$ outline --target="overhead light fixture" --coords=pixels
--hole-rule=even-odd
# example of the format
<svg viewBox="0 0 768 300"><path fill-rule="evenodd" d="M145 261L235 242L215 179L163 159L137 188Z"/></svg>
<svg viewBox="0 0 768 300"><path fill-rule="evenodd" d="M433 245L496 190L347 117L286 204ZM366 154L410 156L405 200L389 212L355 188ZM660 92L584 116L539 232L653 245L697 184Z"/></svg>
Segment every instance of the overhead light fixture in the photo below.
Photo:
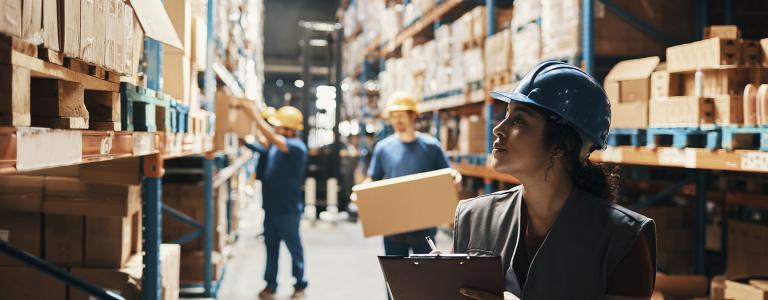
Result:
<svg viewBox="0 0 768 300"><path fill-rule="evenodd" d="M316 31L329 32L333 32L336 28L336 23L315 22L311 21L299 21L299 26Z"/></svg>
<svg viewBox="0 0 768 300"><path fill-rule="evenodd" d="M328 45L328 41L324 39L310 39L309 41L309 45L315 47L324 47Z"/></svg>
<svg viewBox="0 0 768 300"><path fill-rule="evenodd" d="M296 79L298 80L295 80L294 85L295 87L299 88L303 88L304 86L304 81L300 79Z"/></svg>

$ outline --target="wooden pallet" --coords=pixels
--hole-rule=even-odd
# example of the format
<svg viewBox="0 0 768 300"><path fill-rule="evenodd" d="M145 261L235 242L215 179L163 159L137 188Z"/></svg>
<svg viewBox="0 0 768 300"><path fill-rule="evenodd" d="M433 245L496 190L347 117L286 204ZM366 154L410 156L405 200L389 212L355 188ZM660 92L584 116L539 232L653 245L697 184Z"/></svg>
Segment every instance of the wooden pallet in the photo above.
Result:
<svg viewBox="0 0 768 300"><path fill-rule="evenodd" d="M721 128L722 134L722 148L728 150L738 149L755 150L768 151L768 127L747 127L725 126Z"/></svg>
<svg viewBox="0 0 768 300"><path fill-rule="evenodd" d="M36 126L69 129L76 129L103 128L105 122L119 122L120 108L117 101L118 84L114 81L118 77L104 73L101 79L86 72L38 58L38 47L16 38L0 35L0 126Z"/></svg>
<svg viewBox="0 0 768 300"><path fill-rule="evenodd" d="M647 133L645 129L621 128L614 128L609 132L608 139L608 145L613 146L646 146Z"/></svg>
<svg viewBox="0 0 768 300"><path fill-rule="evenodd" d="M716 149L720 148L720 130L716 128L709 129L695 128L647 128L646 146L649 148L655 148L659 146L666 146L676 148L687 148L685 147L697 148Z"/></svg>
<svg viewBox="0 0 768 300"><path fill-rule="evenodd" d="M124 112L122 119L123 130L152 132L159 131L171 131L171 117L171 104L168 96L150 89L123 82L121 85L121 106Z"/></svg>

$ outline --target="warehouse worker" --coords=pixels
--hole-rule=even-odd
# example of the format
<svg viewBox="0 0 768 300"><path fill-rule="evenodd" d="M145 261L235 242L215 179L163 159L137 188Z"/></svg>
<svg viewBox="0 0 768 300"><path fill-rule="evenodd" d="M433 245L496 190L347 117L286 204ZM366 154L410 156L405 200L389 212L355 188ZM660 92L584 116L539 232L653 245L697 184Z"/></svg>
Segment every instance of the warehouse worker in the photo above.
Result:
<svg viewBox="0 0 768 300"><path fill-rule="evenodd" d="M245 143L251 150L258 152L266 158L262 179L263 208L265 212L264 227L264 237L266 248L267 259L264 278L267 283L266 288L260 292L259 297L263 299L273 299L277 288L278 260L281 240L285 242L292 258L292 271L296 281L292 298L302 298L308 284L304 276L304 253L299 231L303 207L302 190L307 159L307 147L298 136L298 132L303 129L303 115L296 107L284 106L277 110L268 120L269 125L255 109L248 109L249 113L254 120L258 130L263 136L267 147Z"/></svg>
<svg viewBox="0 0 768 300"><path fill-rule="evenodd" d="M395 92L388 100L385 109L385 114L395 131L395 134L381 140L375 147L368 171L368 181L385 179L441 169L449 168L450 164L439 141L431 136L415 131L415 125L418 115L417 105L413 96L404 92ZM430 252L429 246L425 240L425 236L429 236L434 239L436 232L435 228L427 229L384 237L385 255L408 256L410 251L415 254L426 254ZM459 182L461 176L454 172L455 179Z"/></svg>
<svg viewBox="0 0 768 300"><path fill-rule="evenodd" d="M495 171L515 176L522 184L514 188L462 201L457 207L453 246L454 252L475 255L501 256L504 265L506 288L504 295L495 295L467 286L458 291L470 299L650 299L655 283L655 226L653 220L614 204L617 193L617 178L602 165L593 163L588 159L591 152L605 147L611 118L610 105L605 92L593 78L577 68L561 62L544 62L526 75L512 92L492 92L494 98L508 103L506 118L492 130L496 138L493 147L492 167Z"/></svg>

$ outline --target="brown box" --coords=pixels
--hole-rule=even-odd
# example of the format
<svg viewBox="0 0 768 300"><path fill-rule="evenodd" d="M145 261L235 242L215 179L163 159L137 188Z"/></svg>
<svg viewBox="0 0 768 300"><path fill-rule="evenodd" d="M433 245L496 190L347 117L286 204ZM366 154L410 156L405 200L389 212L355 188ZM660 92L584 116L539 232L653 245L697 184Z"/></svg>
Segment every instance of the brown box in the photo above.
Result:
<svg viewBox="0 0 768 300"><path fill-rule="evenodd" d="M760 65L762 61L762 51L760 43L758 40L751 40L741 39L741 45L742 53L741 55L742 59L742 63L746 65Z"/></svg>
<svg viewBox="0 0 768 300"><path fill-rule="evenodd" d="M651 75L657 67L659 63L659 57L648 57L646 58L622 61L613 67L606 77L604 87L611 102L612 114L612 119L611 126L614 128L646 128L648 125L648 103L650 96Z"/></svg>
<svg viewBox="0 0 768 300"><path fill-rule="evenodd" d="M185 104L189 104L191 100L191 63L189 57L185 54L163 51L163 78L164 82L163 87L163 92L171 96Z"/></svg>
<svg viewBox="0 0 768 300"><path fill-rule="evenodd" d="M65 284L38 270L28 267L0 267L0 299L34 299L57 300L63 300L67 299L67 288Z"/></svg>
<svg viewBox="0 0 768 300"><path fill-rule="evenodd" d="M736 68L719 69L701 70L703 77L702 86L702 96L707 97L714 97L725 94L736 95L742 95L745 86L749 83L758 85L768 78L768 69L756 67L738 67ZM679 94L672 94L669 96L674 96L695 95L695 72L674 73L671 77L678 77L681 82L682 90Z"/></svg>
<svg viewBox="0 0 768 300"><path fill-rule="evenodd" d="M203 282L203 267L204 255L203 251L196 251L192 252L182 252L181 255L180 280L182 284L194 284ZM213 279L219 278L223 267L223 259L218 251L214 251L211 255Z"/></svg>
<svg viewBox="0 0 768 300"><path fill-rule="evenodd" d="M760 40L760 43L762 51L761 53L762 53L763 64L764 66L768 66L768 38L765 38Z"/></svg>
<svg viewBox="0 0 768 300"><path fill-rule="evenodd" d="M43 46L49 49L59 52L61 51L59 21L59 0L43 0Z"/></svg>
<svg viewBox="0 0 768 300"><path fill-rule="evenodd" d="M461 118L459 122L459 128L458 147L461 154L481 153L485 153L485 125L484 118L479 115L469 115Z"/></svg>
<svg viewBox="0 0 768 300"><path fill-rule="evenodd" d="M477 6L470 12L472 17L472 39L475 40L483 39L486 37L487 29L486 30L487 22L487 16L486 18L487 12L485 6Z"/></svg>
<svg viewBox="0 0 768 300"><path fill-rule="evenodd" d="M388 179L354 186L353 190L358 196L357 203L365 237L380 235L389 235L433 227L452 222L458 200L458 196L450 169L444 169Z"/></svg>
<svg viewBox="0 0 768 300"><path fill-rule="evenodd" d="M37 45L41 44L43 41L43 36L42 25L43 21L42 17L43 13L43 0L22 0L22 22L21 26L22 32L21 31L22 38L31 43Z"/></svg>
<svg viewBox="0 0 768 300"><path fill-rule="evenodd" d="M657 99L650 101L649 112L649 127L659 127L663 128L672 127L698 127L701 125L714 124L715 120L714 98L699 98L690 96L681 96L679 97L672 97Z"/></svg>
<svg viewBox="0 0 768 300"><path fill-rule="evenodd" d="M714 98L715 114L715 123L719 125L740 125L744 123L743 104L743 98L739 95L721 95Z"/></svg>
<svg viewBox="0 0 768 300"><path fill-rule="evenodd" d="M712 38L704 40L686 44L670 47L666 49L667 63L667 70L671 72L686 71L697 70L695 69L717 68L723 66L732 66L742 64L741 51L741 44L739 40L735 39Z"/></svg>
<svg viewBox="0 0 768 300"><path fill-rule="evenodd" d="M734 219L728 220L728 235L727 266L726 275L732 278L746 276L763 276L768 275L768 226L743 221Z"/></svg>
<svg viewBox="0 0 768 300"><path fill-rule="evenodd" d="M736 25L711 25L713 26L708 26L704 28L704 39L714 38L731 39L741 39L741 32Z"/></svg>
<svg viewBox="0 0 768 300"><path fill-rule="evenodd" d="M135 215L131 217L105 217L89 216L85 217L85 266L97 268L120 268L129 258L133 249L134 236L131 232L135 227L133 222L138 222L139 215Z"/></svg>
<svg viewBox="0 0 768 300"><path fill-rule="evenodd" d="M113 216L124 217L129 216L140 209L141 203L141 195L140 186L89 184L78 179L70 178L47 177L45 191L46 195L43 204L44 213L97 216Z"/></svg>
<svg viewBox="0 0 768 300"><path fill-rule="evenodd" d="M193 69L198 70L205 70L207 63L207 30L205 20L199 17L194 17L192 20L192 31L190 47L190 55L193 65Z"/></svg>
<svg viewBox="0 0 768 300"><path fill-rule="evenodd" d="M163 47L163 52L186 56L189 57L191 53L192 43L192 16L190 0L176 0L174 1L164 1L163 3L174 28L180 39L183 47L183 49L177 49L170 46Z"/></svg>
<svg viewBox="0 0 768 300"><path fill-rule="evenodd" d="M708 280L706 276L698 275L669 275L657 272L655 285L655 289L661 292L665 295L677 298L683 298L688 299L698 297L704 297L707 295L708 285Z"/></svg>
<svg viewBox="0 0 768 300"><path fill-rule="evenodd" d="M42 212L42 205L44 188L44 178L35 176L20 176L0 176L0 211L25 212Z"/></svg>
<svg viewBox="0 0 768 300"><path fill-rule="evenodd" d="M164 187L164 203L192 218L198 223L203 224L205 218L204 214L203 187L198 185L173 185L166 184ZM227 240L226 229L226 189L219 189L214 191L214 243L213 241L214 250L222 250L226 245ZM170 242L177 239L195 230L194 228L170 216L163 218L163 241ZM203 235L182 245L183 251L194 251L203 249ZM172 197L175 193L176 197Z"/></svg>
<svg viewBox="0 0 768 300"><path fill-rule="evenodd" d="M163 300L179 300L180 284L181 252L179 245L173 244L162 244L160 248L160 263L162 278Z"/></svg>
<svg viewBox="0 0 768 300"><path fill-rule="evenodd" d="M664 70L659 70L661 71L656 71L651 74L651 98L667 97L672 96L682 96L682 87L681 80L680 76L673 76L668 72Z"/></svg>
<svg viewBox="0 0 768 300"><path fill-rule="evenodd" d="M512 51L511 31L509 29L505 29L487 38L484 47L485 72L487 77L498 75L501 73L509 73L511 69Z"/></svg>
<svg viewBox="0 0 768 300"><path fill-rule="evenodd" d="M59 27L62 33L62 39L61 44L64 55L68 57L79 58L81 57L80 39L81 7L81 0L59 0Z"/></svg>
<svg viewBox="0 0 768 300"><path fill-rule="evenodd" d="M42 230L42 215L39 213L3 212L0 215L0 239L7 242L21 250L25 251L35 256L40 257L42 253L41 248L42 238L41 234ZM25 266L23 262L14 259L4 254L0 253L0 266Z"/></svg>
<svg viewBox="0 0 768 300"><path fill-rule="evenodd" d="M141 174L139 158L127 158L101 162L84 164L80 166L80 178L83 182L118 185L141 185Z"/></svg>
<svg viewBox="0 0 768 300"><path fill-rule="evenodd" d="M2 18L0 18L0 33L7 34L16 37L20 37L22 33L21 25L22 23L22 0L4 0L0 2L0 12L2 12Z"/></svg>
<svg viewBox="0 0 768 300"><path fill-rule="evenodd" d="M126 299L141 299L141 288L142 270L141 257L138 255L130 260L135 263L128 264L123 268L104 269L88 268L72 268L70 272L74 275L90 282L98 286L119 294ZM69 293L69 300L89 300L93 298L76 288L70 288Z"/></svg>
<svg viewBox="0 0 768 300"><path fill-rule="evenodd" d="M85 219L81 216L60 215L46 214L44 217L44 247L47 261L62 267L80 267L84 266Z"/></svg>

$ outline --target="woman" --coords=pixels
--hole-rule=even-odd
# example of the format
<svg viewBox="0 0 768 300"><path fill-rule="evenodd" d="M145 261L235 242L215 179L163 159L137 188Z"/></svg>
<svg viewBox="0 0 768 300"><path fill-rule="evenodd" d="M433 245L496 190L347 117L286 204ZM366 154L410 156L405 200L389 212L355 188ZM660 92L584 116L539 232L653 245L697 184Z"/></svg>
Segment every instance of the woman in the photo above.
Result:
<svg viewBox="0 0 768 300"><path fill-rule="evenodd" d="M513 92L493 92L491 96L508 103L506 118L495 128L492 167L499 172L515 176L522 184L512 189L462 201L457 208L454 232L454 252L480 256L501 256L504 263L506 290L503 299L650 299L655 281L655 226L652 220L612 203L617 193L616 180L604 166L591 163L588 159L590 153L605 146L610 123L610 105L604 91L594 79L577 68L560 62L544 62L526 75ZM470 299L502 299L502 295L495 295L468 287L458 291Z"/></svg>

